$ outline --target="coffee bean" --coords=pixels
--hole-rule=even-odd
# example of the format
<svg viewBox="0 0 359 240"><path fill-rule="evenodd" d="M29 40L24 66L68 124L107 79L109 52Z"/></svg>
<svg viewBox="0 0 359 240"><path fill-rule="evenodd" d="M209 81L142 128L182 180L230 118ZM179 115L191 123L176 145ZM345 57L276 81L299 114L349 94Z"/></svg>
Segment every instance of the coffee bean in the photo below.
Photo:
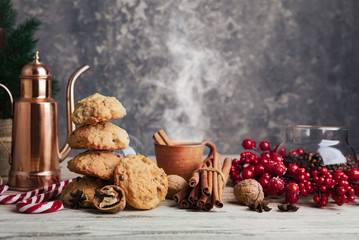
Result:
<svg viewBox="0 0 359 240"><path fill-rule="evenodd" d="M345 163L335 164L329 165L325 165L322 157L319 153L307 152L302 153L304 154L298 155L294 155L284 156L283 159L285 164L287 165L291 163L295 163L301 167L303 167L309 172L315 170L319 171L322 167L327 167L328 171L332 173L336 170L341 170L345 172L350 170L352 168L358 168L358 163L356 158L349 154L345 155L347 162Z"/></svg>

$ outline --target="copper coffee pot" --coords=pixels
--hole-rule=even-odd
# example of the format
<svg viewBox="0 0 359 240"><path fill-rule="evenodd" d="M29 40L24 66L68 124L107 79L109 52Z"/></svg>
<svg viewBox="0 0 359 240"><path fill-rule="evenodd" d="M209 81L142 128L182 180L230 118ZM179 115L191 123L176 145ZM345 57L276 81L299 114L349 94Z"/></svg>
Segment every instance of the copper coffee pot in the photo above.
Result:
<svg viewBox="0 0 359 240"><path fill-rule="evenodd" d="M51 83L52 75L48 67L39 61L38 51L34 56L34 61L24 66L19 77L21 80L21 89L20 96L11 107L13 116L12 147L9 160L11 167L9 174L8 184L11 189L25 191L52 184L60 181L60 175L59 162L63 161L72 150L67 143L59 151L58 130L58 106L57 101L51 98ZM74 108L74 86L77 80L83 73L90 68L86 64L74 72L68 81L67 90L67 136L77 127L70 121L70 115ZM4 85L0 84L9 94L12 102L12 97L10 92Z"/></svg>

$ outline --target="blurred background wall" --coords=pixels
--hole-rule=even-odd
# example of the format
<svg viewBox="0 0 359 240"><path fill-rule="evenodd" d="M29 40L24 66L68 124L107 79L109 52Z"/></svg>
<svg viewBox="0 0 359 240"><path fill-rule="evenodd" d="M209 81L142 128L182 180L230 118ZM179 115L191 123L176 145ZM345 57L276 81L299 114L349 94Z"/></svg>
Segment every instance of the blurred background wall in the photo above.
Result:
<svg viewBox="0 0 359 240"><path fill-rule="evenodd" d="M19 22L29 17L37 16L43 23L35 36L39 39L38 48L42 61L50 67L55 78L60 81L61 92L56 98L59 102L60 143L65 142L66 122L65 99L67 81L74 70L87 63L91 68L77 81L75 98L79 100L96 92L118 98L127 109L128 114L124 119L113 121L139 139L145 146L148 153L153 154L152 134L163 127L171 138L194 139L207 139L216 143L221 152L236 153L241 150L240 143L245 138L250 137L258 141L269 140L273 145L283 141L285 126L289 124L346 125L351 129L350 141L358 153L359 145L359 1L353 0L220 0L184 0L178 1L156 0L129 0L107 1L93 0L53 1L35 0L27 1L13 0L14 7L19 11Z"/></svg>

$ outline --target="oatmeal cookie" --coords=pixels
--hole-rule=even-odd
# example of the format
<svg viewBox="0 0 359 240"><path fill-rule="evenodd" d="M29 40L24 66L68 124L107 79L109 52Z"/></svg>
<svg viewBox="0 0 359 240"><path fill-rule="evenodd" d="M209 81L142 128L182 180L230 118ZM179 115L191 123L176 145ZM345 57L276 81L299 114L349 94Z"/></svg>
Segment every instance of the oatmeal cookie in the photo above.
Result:
<svg viewBox="0 0 359 240"><path fill-rule="evenodd" d="M70 171L77 173L100 178L106 180L113 180L113 174L117 164L122 160L110 151L102 151L90 150L85 152L81 153L69 161L68 160L67 166Z"/></svg>
<svg viewBox="0 0 359 240"><path fill-rule="evenodd" d="M89 125L84 125L74 130L70 135L68 139L68 142L71 148L76 149L106 150L117 149L124 149L128 147L129 143L129 136L125 130L109 122L102 122Z"/></svg>
<svg viewBox="0 0 359 240"><path fill-rule="evenodd" d="M115 184L121 187L124 191L127 203L133 207L139 209L151 209L156 207L160 202L165 200L168 188L168 183L167 176L162 168L158 168L157 165L148 158L142 155L138 154L137 155L129 154L120 161L114 172L114 178Z"/></svg>
<svg viewBox="0 0 359 240"><path fill-rule="evenodd" d="M110 97L104 96L98 93L96 93L86 98L81 100L77 103L73 112L71 115L71 119L74 123L79 125L88 124L110 120L124 117L126 114L126 110L120 102L114 97Z"/></svg>
<svg viewBox="0 0 359 240"><path fill-rule="evenodd" d="M79 177L72 182L68 185L66 187L61 194L61 200L63 204L69 207L74 208L89 208L93 207L93 200L95 193L96 189L101 188L109 183L97 178L87 177L81 178Z"/></svg>

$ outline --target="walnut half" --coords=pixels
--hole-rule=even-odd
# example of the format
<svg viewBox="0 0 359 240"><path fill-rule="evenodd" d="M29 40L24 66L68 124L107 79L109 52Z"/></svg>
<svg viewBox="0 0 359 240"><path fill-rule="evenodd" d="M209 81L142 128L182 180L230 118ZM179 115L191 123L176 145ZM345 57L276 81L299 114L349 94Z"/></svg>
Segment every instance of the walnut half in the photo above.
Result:
<svg viewBox="0 0 359 240"><path fill-rule="evenodd" d="M126 205L126 201L125 196L123 191L119 186L113 185L107 185L100 189L96 190L96 192L93 201L94 206L98 209L103 212L112 213L116 213L124 209Z"/></svg>

